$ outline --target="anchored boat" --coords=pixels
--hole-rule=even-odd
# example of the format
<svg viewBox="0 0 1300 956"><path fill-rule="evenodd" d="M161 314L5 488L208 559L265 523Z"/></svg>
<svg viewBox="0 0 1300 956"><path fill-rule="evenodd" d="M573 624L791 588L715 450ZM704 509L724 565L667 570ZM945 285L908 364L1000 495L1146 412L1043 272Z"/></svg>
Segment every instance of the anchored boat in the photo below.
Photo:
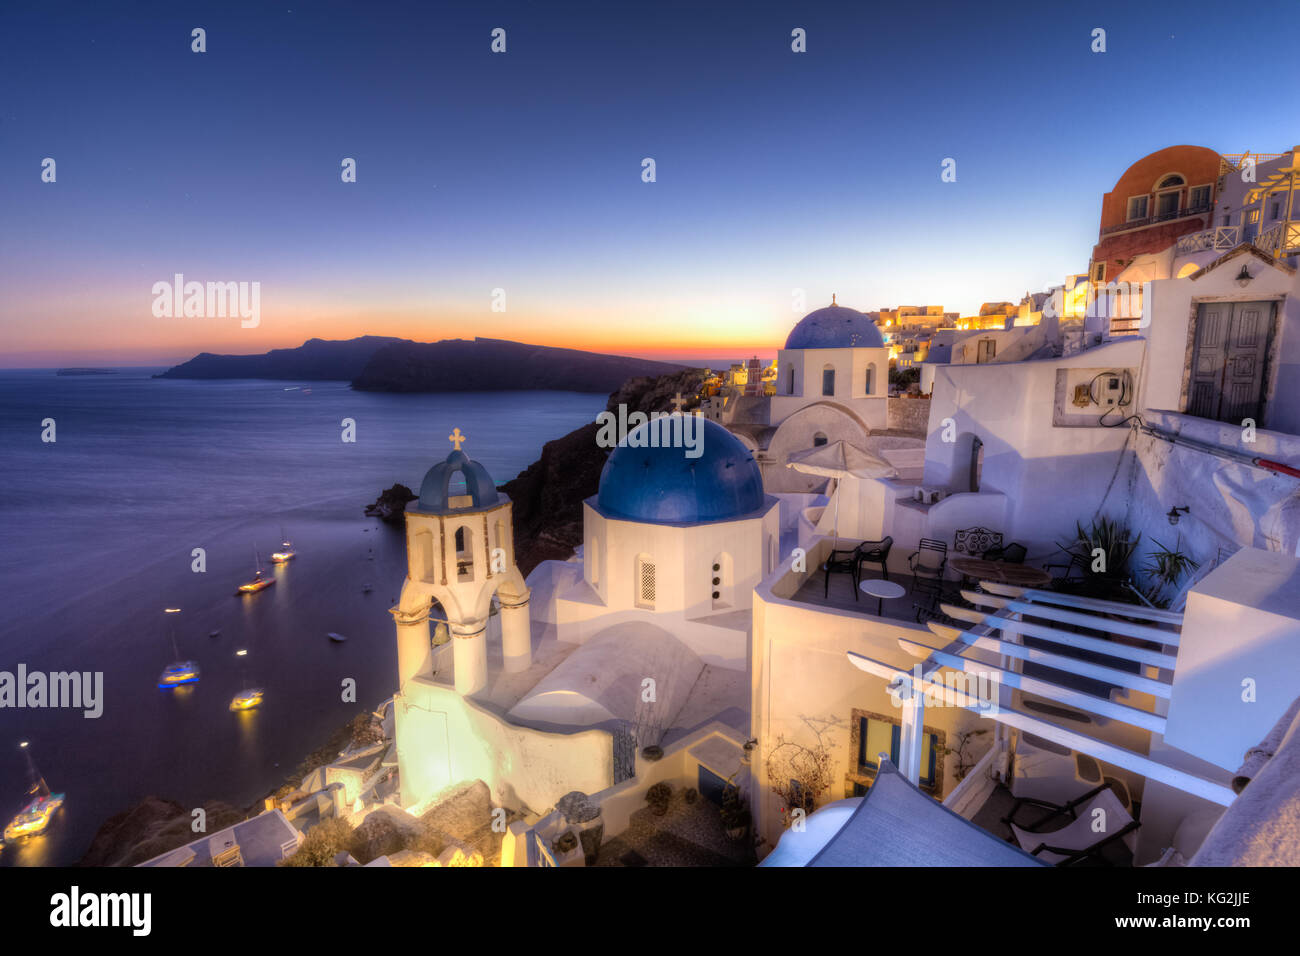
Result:
<svg viewBox="0 0 1300 956"><path fill-rule="evenodd" d="M275 584L275 577L264 577L264 570L260 560L260 555L255 548L255 574L253 580L242 584L237 588L236 596L260 592L270 586Z"/></svg>
<svg viewBox="0 0 1300 956"><path fill-rule="evenodd" d="M51 792L43 777L38 773L28 745L25 741L20 745L26 755L31 783L27 795L32 798L4 829L4 840L10 841L42 833L48 827L53 814L64 804L65 794Z"/></svg>

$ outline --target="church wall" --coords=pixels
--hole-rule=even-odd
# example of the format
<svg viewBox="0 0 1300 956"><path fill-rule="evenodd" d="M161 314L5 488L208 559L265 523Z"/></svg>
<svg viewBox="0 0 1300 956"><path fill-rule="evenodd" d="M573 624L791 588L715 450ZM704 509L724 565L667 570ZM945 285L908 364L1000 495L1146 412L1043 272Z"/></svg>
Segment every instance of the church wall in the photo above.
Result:
<svg viewBox="0 0 1300 956"><path fill-rule="evenodd" d="M887 428L888 412L888 349L840 348L835 349L783 349L778 352L777 394L771 398L770 424L779 425L801 408L817 402L834 401L849 407L872 429ZM823 396L823 370L828 364L835 369L834 396ZM874 365L871 393L866 392L866 369ZM792 394L789 388L789 368L794 368L795 387Z"/></svg>

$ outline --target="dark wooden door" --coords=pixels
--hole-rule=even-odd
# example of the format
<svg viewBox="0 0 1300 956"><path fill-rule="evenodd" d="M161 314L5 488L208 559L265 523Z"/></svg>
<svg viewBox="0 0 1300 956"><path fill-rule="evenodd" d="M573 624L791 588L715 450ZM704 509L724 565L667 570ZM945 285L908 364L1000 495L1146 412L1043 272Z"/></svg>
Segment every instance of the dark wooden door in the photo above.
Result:
<svg viewBox="0 0 1300 956"><path fill-rule="evenodd" d="M1237 423L1248 417L1261 424L1264 373L1274 304L1270 302L1245 302L1241 303L1203 303L1199 306L1187 412L1195 416Z"/></svg>

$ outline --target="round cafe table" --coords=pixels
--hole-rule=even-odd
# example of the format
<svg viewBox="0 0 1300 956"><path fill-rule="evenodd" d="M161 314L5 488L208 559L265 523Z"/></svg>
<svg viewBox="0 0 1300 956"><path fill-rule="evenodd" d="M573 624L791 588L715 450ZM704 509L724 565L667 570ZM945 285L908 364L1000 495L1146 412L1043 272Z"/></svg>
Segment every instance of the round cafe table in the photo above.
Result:
<svg viewBox="0 0 1300 956"><path fill-rule="evenodd" d="M860 581L859 589L868 595L877 597L878 601L877 615L881 617L883 605L883 599L888 598L892 599L901 597L905 594L905 590L901 585L882 579L871 579Z"/></svg>
<svg viewBox="0 0 1300 956"><path fill-rule="evenodd" d="M951 558L948 563L953 569L967 577L978 580L987 580L1012 586L1030 588L1046 587L1051 581L1051 575L1043 570L1025 565L974 558Z"/></svg>

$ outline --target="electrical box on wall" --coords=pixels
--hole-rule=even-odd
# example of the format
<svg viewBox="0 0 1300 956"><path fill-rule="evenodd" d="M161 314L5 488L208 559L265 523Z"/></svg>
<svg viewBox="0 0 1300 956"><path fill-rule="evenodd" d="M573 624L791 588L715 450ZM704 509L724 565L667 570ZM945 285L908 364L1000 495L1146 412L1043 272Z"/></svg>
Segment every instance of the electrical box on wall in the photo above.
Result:
<svg viewBox="0 0 1300 956"><path fill-rule="evenodd" d="M1116 425L1130 414L1134 406L1136 389L1136 371L1131 368L1065 368L1057 370L1052 424L1057 427L1099 427Z"/></svg>

